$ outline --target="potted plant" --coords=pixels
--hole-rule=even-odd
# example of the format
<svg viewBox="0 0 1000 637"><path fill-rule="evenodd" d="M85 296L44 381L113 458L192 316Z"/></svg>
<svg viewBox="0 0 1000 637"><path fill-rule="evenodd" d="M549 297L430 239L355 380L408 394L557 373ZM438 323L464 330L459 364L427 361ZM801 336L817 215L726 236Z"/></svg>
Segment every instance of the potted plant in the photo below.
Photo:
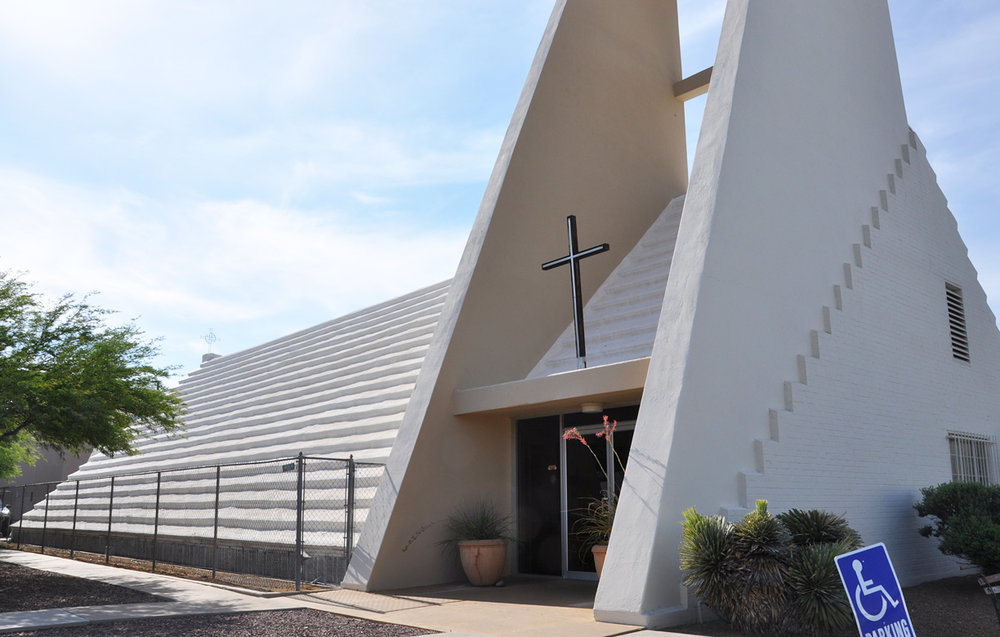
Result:
<svg viewBox="0 0 1000 637"><path fill-rule="evenodd" d="M581 541L584 547L589 547L593 557L598 576L602 574L609 539L614 520L616 503L610 494L606 494L600 498L592 498L573 526L573 532Z"/></svg>
<svg viewBox="0 0 1000 637"><path fill-rule="evenodd" d="M491 501L479 500L465 505L448 518L446 526L451 535L442 544L456 547L466 576L473 586L493 586L501 579L506 563L507 543L509 539L509 517L500 515Z"/></svg>
<svg viewBox="0 0 1000 637"><path fill-rule="evenodd" d="M599 497L591 498L584 509L579 510L579 516L573 525L573 533L580 539L585 551L588 546L593 555L598 577L602 572L609 539L615 516L618 495L615 484L611 481L603 462L599 458L576 427L567 430L562 436L567 440L577 440L588 449L604 474L608 489L603 491ZM609 421L609 417L603 416L603 430L597 432L596 436L605 439L611 448L622 476L625 472L624 465L613 445L613 437L618 421Z"/></svg>

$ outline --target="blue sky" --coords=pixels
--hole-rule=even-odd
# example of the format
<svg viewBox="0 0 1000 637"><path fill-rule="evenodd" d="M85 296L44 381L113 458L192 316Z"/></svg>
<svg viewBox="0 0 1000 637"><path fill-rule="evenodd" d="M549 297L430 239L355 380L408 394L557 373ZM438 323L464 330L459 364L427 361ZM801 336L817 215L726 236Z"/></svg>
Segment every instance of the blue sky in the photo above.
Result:
<svg viewBox="0 0 1000 637"><path fill-rule="evenodd" d="M0 269L18 273L46 295L98 293L95 303L119 311L120 320L134 319L150 337L162 337L160 365L176 365L180 376L198 366L209 328L218 336L214 351L231 353L452 276L520 90L551 10L553 0L446 0L437 2L301 0L292 3L94 0L80 1L4 2L0 16ZM994 308L1000 304L1000 227L994 210L1000 196L995 157L1000 149L1000 45L1000 6L992 0L891 0L891 7L908 116L924 143ZM679 0L684 66L688 75L712 64L725 4L724 0ZM704 97L688 103L689 146L694 148Z"/></svg>

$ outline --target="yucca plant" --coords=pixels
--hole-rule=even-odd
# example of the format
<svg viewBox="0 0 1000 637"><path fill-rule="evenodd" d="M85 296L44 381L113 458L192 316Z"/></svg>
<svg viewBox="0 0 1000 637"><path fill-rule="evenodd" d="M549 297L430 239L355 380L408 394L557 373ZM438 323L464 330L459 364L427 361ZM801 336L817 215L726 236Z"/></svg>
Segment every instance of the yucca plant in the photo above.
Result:
<svg viewBox="0 0 1000 637"><path fill-rule="evenodd" d="M779 520L768 513L766 500L759 500L755 511L744 517L734 528L734 557L739 563L737 584L741 591L734 613L732 623L737 629L753 633L773 633L782 623L786 616L784 610L787 595L785 579L791 552L789 532Z"/></svg>
<svg viewBox="0 0 1000 637"><path fill-rule="evenodd" d="M739 592L731 585L737 566L733 556L733 526L721 516L704 516L691 508L685 511L680 552L680 567L686 571L684 582L705 604L726 621L731 621L731 612Z"/></svg>
<svg viewBox="0 0 1000 637"><path fill-rule="evenodd" d="M793 508L777 516L791 534L791 539L793 543L800 546L816 544L846 542L850 550L861 548L861 539L859 534L851 528L844 517L826 511L816 510L804 510Z"/></svg>
<svg viewBox="0 0 1000 637"><path fill-rule="evenodd" d="M819 636L832 634L851 627L854 621L849 601L845 594L834 558L857 548L853 540L844 540L834 543L818 543L799 546L789 565L787 579L789 598L789 621L785 628L789 632Z"/></svg>
<svg viewBox="0 0 1000 637"><path fill-rule="evenodd" d="M686 510L680 553L682 569L686 570L685 583L708 607L738 630L751 634L784 635L826 635L851 625L852 616L834 561L835 556L860 547L861 539L842 517L820 511L793 510L776 516L769 515L766 501L761 500L754 511L734 525L720 517L704 516L692 509Z"/></svg>

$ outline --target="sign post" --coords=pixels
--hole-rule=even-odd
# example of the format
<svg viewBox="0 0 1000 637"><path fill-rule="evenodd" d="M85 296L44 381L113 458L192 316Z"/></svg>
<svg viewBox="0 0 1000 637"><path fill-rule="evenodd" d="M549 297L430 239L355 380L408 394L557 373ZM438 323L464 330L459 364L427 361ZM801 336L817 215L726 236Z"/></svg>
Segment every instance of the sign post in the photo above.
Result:
<svg viewBox="0 0 1000 637"><path fill-rule="evenodd" d="M850 601L861 637L916 637L903 597L902 592L884 543L873 545L835 557L835 561L842 581Z"/></svg>

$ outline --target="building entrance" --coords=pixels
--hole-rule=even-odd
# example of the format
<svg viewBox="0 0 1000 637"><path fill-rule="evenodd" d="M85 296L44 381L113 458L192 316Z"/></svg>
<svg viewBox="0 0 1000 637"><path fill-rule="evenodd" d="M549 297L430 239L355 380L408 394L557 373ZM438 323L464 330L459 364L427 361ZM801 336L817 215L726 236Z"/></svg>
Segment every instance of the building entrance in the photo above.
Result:
<svg viewBox="0 0 1000 637"><path fill-rule="evenodd" d="M517 531L519 572L524 573L590 579L597 577L590 549L574 533L574 527L589 503L606 496L611 485L620 490L623 476L614 455L615 451L626 467L638 406L604 410L603 414L572 413L521 420L517 422ZM598 433L603 431L603 415L619 422L611 446ZM575 439L565 439L563 434L575 427L587 445Z"/></svg>

